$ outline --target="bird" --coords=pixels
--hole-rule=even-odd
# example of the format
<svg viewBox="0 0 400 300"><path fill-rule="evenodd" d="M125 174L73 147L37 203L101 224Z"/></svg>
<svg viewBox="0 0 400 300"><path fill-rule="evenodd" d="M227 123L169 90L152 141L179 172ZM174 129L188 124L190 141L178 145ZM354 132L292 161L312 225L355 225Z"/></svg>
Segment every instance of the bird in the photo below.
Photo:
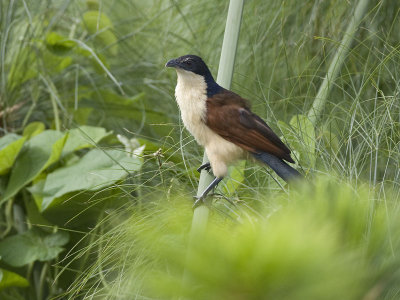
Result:
<svg viewBox="0 0 400 300"><path fill-rule="evenodd" d="M185 127L193 136L199 145L203 146L209 162L202 165L196 170L200 172L204 169L212 172L215 178L197 199L196 203L203 201L207 196L227 174L229 165L240 159L253 158L268 165L279 176L288 183L303 176L286 162L294 163L290 150L264 121L251 110L249 101L231 91L220 86L214 79L208 67L201 57L189 54L168 61L164 66L177 70L177 84L175 90L175 98L181 113L181 117Z"/></svg>

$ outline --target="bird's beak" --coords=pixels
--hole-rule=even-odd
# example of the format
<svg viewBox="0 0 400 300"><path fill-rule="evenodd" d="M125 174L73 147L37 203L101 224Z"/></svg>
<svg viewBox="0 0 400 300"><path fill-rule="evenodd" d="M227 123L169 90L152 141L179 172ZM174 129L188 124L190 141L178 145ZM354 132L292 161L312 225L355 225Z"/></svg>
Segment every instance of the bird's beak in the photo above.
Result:
<svg viewBox="0 0 400 300"><path fill-rule="evenodd" d="M174 68L178 66L178 64L176 60L177 59L172 59L168 61L165 65L165 67L174 67Z"/></svg>

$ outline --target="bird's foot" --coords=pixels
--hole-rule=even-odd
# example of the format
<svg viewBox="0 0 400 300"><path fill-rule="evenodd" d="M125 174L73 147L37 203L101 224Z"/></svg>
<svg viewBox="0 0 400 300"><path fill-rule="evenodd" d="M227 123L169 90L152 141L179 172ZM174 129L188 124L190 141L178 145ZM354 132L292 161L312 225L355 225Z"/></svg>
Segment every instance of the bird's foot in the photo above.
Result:
<svg viewBox="0 0 400 300"><path fill-rule="evenodd" d="M206 200L207 195L203 196L203 195L201 196L195 196L193 197L195 201L192 207L193 208L195 208L200 205L205 203L205 198Z"/></svg>
<svg viewBox="0 0 400 300"><path fill-rule="evenodd" d="M202 201L204 204L204 201L207 196L218 184L223 178L224 177L217 178L219 177L216 177L203 192L200 196L196 196L194 197L196 200L193 206L194 207L198 206Z"/></svg>
<svg viewBox="0 0 400 300"><path fill-rule="evenodd" d="M211 170L211 166L209 162L206 163L201 165L197 170L199 173L204 169L205 170L208 172Z"/></svg>

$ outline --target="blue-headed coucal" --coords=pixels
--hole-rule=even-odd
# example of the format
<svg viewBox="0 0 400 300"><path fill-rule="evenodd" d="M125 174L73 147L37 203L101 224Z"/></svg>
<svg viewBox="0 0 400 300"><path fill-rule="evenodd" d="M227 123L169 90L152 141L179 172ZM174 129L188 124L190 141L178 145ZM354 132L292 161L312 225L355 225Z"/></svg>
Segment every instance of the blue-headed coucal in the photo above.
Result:
<svg viewBox="0 0 400 300"><path fill-rule="evenodd" d="M301 176L298 171L288 165L285 161L295 163L290 155L291 151L262 119L251 111L249 102L235 93L220 86L216 83L208 67L199 56L191 55L185 55L167 62L165 67L172 67L176 69L178 77L175 92L175 97L181 112L183 123L199 144L205 148L209 163L200 166L199 171L211 168L215 178L198 199L203 200L207 195L227 174L228 166L237 160L252 156L268 165L283 179L287 181Z"/></svg>

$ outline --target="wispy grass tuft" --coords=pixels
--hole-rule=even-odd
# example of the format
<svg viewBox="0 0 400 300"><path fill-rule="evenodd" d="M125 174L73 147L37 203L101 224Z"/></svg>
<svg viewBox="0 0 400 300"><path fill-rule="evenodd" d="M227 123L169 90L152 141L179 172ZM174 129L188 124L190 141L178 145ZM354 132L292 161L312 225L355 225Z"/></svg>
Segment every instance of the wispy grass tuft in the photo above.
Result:
<svg viewBox="0 0 400 300"><path fill-rule="evenodd" d="M206 232L195 244L191 254L192 259L185 264L191 215L190 203L175 198L167 203L158 200L141 212L134 212L121 224L107 232L101 232L101 237L86 249L96 258L68 293L70 300L79 295L84 299L97 295L109 299L131 299L133 294L138 299L160 298L167 299L182 296L192 299L279 299L368 299L372 294L374 299L395 292L400 278L397 271L400 261L396 254L399 250L399 207L396 201L386 201L366 185L355 188L348 183L330 178L322 178L313 184L304 184L288 196L264 197L264 204L257 214L243 214L240 207L235 208L238 215L228 220L225 214L214 212ZM182 286L182 275L186 267L187 285ZM271 206L275 206L275 211L271 210Z"/></svg>

